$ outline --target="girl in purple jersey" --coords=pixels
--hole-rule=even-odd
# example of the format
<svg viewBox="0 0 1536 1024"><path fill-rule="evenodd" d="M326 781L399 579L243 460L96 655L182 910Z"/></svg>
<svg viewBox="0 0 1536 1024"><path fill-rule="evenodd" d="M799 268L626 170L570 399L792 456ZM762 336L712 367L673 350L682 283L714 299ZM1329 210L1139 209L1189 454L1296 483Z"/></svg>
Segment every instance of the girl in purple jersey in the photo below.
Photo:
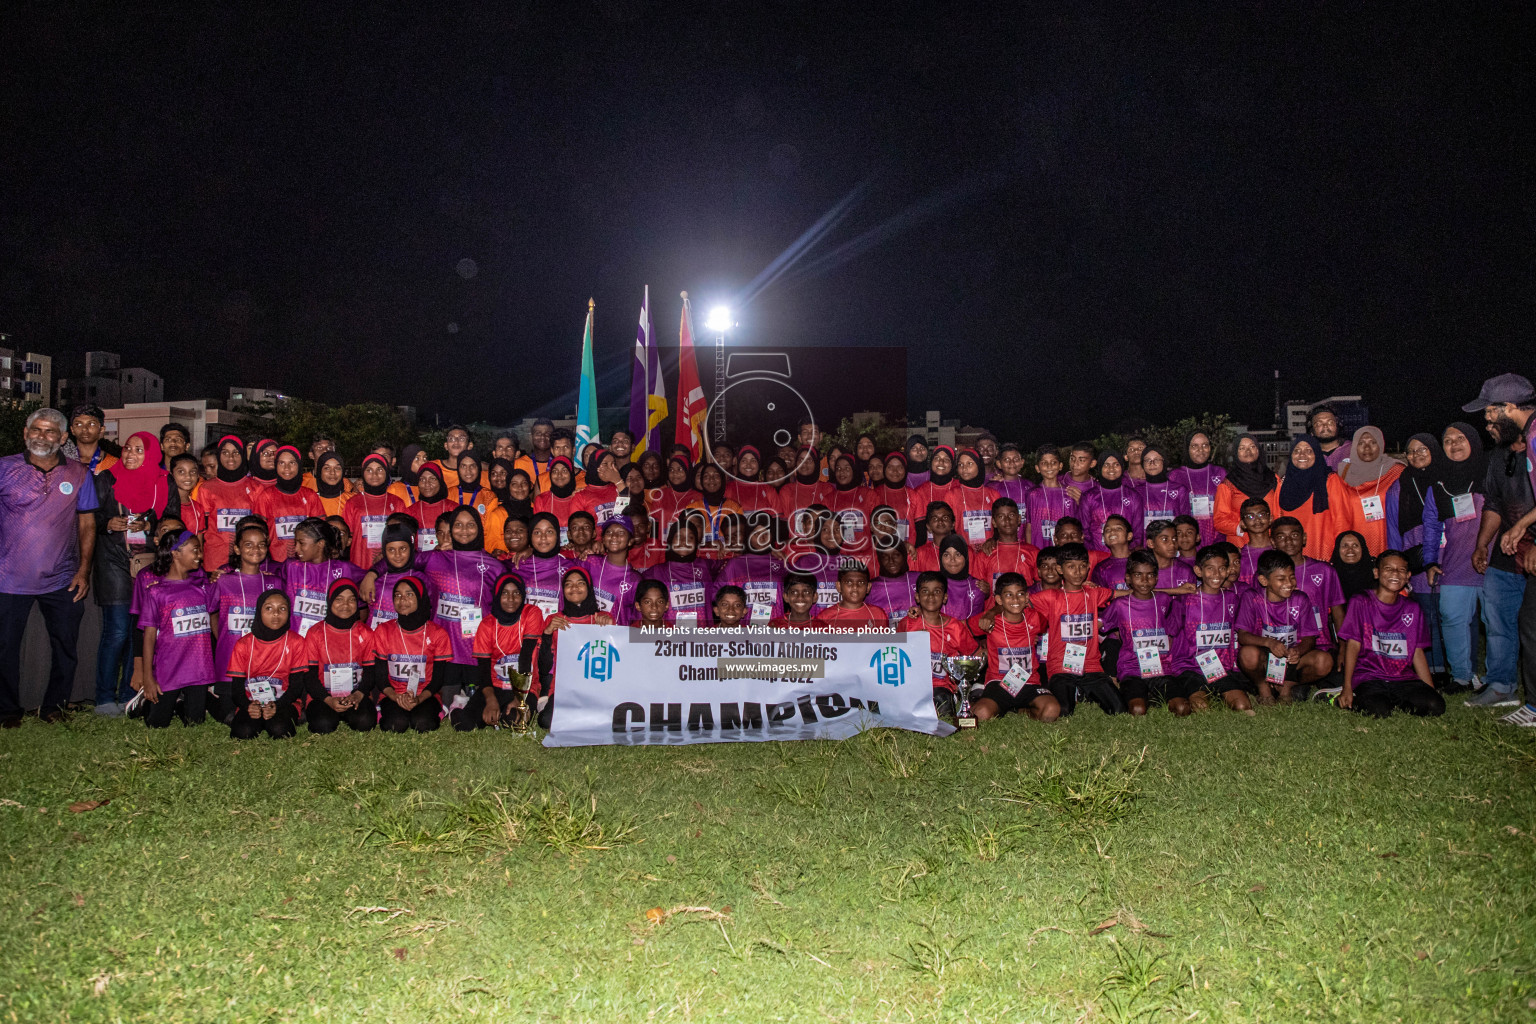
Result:
<svg viewBox="0 0 1536 1024"><path fill-rule="evenodd" d="M1412 574L1405 554L1392 548L1377 555L1377 589L1351 599L1340 634L1344 657L1343 686L1337 704L1379 718L1386 718L1397 708L1419 716L1437 716L1444 713L1446 703L1433 686L1425 651L1429 646L1426 616L1420 605L1402 596Z"/></svg>
<svg viewBox="0 0 1536 1024"><path fill-rule="evenodd" d="M476 689L477 664L473 651L474 640L482 621L488 614L495 583L504 570L502 564L484 551L483 524L474 506L464 505L454 511L450 524L450 546L431 551L422 560L422 573L426 578L432 598L433 621L445 631L451 641L452 659L437 668L440 698L451 711L465 705Z"/></svg>
<svg viewBox="0 0 1536 1024"><path fill-rule="evenodd" d="M1226 470L1212 463L1214 449L1211 437L1206 431L1196 430L1187 437L1184 450L1185 465L1169 471L1169 481L1185 489L1190 514L1197 522L1200 534L1200 546L1208 545L1221 538L1214 524L1217 491L1226 477Z"/></svg>
<svg viewBox="0 0 1536 1024"><path fill-rule="evenodd" d="M202 560L201 542L188 530L160 539L156 563L151 569L161 581L144 592L139 620L144 633L144 661L143 698L150 704L144 719L150 728L165 728L177 713L187 726L203 723L210 689L214 679L210 618L204 586L190 577Z"/></svg>
<svg viewBox="0 0 1536 1024"><path fill-rule="evenodd" d="M363 570L341 557L340 539L334 528L321 518L304 519L295 529L289 557L283 564L284 588L291 605L290 628L301 638L317 623L324 620L327 613L327 594L332 581L343 578L359 582L365 574Z"/></svg>
<svg viewBox="0 0 1536 1024"><path fill-rule="evenodd" d="M268 535L261 525L250 523L238 529L231 547L230 566L206 585L211 622L215 637L214 656L216 707L215 714L223 719L229 697L228 670L231 654L240 637L251 631L256 610L256 600L266 591L283 588L282 577L264 569L268 548Z"/></svg>

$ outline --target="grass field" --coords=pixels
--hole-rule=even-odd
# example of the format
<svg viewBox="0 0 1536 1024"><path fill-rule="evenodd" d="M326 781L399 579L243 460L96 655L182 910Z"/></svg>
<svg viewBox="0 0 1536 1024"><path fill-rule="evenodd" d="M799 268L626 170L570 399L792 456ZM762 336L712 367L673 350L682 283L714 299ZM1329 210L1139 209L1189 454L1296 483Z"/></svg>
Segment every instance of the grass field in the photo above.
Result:
<svg viewBox="0 0 1536 1024"><path fill-rule="evenodd" d="M1457 700L1443 719L1371 721L1319 706L1113 721L1090 707L1051 727L1011 717L954 740L876 731L844 743L547 750L514 733L336 736L236 743L214 727L149 734L140 723L77 717L65 728L31 724L0 739L0 863L8 898L0 935L0 1021L438 1021L459 1020L1536 1021L1536 740Z"/></svg>

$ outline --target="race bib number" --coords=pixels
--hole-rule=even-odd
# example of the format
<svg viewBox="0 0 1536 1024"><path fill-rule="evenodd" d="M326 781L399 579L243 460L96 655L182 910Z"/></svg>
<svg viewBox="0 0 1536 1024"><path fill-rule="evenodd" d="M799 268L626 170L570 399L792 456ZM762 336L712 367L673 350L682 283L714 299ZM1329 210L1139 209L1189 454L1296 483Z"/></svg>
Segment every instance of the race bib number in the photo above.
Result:
<svg viewBox="0 0 1536 1024"><path fill-rule="evenodd" d="M1264 636L1280 640L1284 646L1289 647L1295 646L1297 642L1297 631L1294 627L1284 626L1266 626L1263 632Z"/></svg>
<svg viewBox="0 0 1536 1024"><path fill-rule="evenodd" d="M1287 667L1287 659L1270 653L1267 657L1265 677L1266 681L1272 684L1283 684L1285 680Z"/></svg>
<svg viewBox="0 0 1536 1024"><path fill-rule="evenodd" d="M906 542L910 539L911 533L911 524L909 520L905 519L897 519L896 524L897 536L901 542Z"/></svg>
<svg viewBox="0 0 1536 1024"><path fill-rule="evenodd" d="M1197 649L1230 649L1232 642L1232 632L1230 626L1221 623L1213 624L1207 624L1201 623L1195 631L1195 641Z"/></svg>
<svg viewBox="0 0 1536 1024"><path fill-rule="evenodd" d="M1048 659L1049 639L1048 633L1040 635L1037 644L1037 655L1040 661L1044 662Z"/></svg>
<svg viewBox="0 0 1536 1024"><path fill-rule="evenodd" d="M511 673L518 672L519 655L502 655L497 658L492 667L493 671L493 676L498 686L502 688L511 688Z"/></svg>
<svg viewBox="0 0 1536 1024"><path fill-rule="evenodd" d="M437 537L435 529L424 529L418 530L417 543L418 551L425 552L429 552L437 549Z"/></svg>
<svg viewBox="0 0 1536 1024"><path fill-rule="evenodd" d="M325 596L317 591L302 589L293 597L293 612L299 619L298 628L301 636L305 635L314 624L324 619L326 612Z"/></svg>
<svg viewBox="0 0 1536 1024"><path fill-rule="evenodd" d="M330 664L324 667L324 683L329 694L333 696L344 696L357 689L362 673L361 667L355 663Z"/></svg>
<svg viewBox="0 0 1536 1024"><path fill-rule="evenodd" d="M226 613L226 631L237 636L249 633L253 627L255 607L241 606L230 607Z"/></svg>
<svg viewBox="0 0 1536 1024"><path fill-rule="evenodd" d="M704 587L700 584L684 584L675 588L671 595L672 605L675 611L675 622L697 625L704 608Z"/></svg>
<svg viewBox="0 0 1536 1024"><path fill-rule="evenodd" d="M546 616L556 614L559 609L559 595L555 592L547 589L530 587L527 592L527 602L537 608Z"/></svg>
<svg viewBox="0 0 1536 1024"><path fill-rule="evenodd" d="M1138 668L1143 678L1160 676L1164 674L1162 666L1162 652L1152 645L1138 645L1135 649L1138 663Z"/></svg>
<svg viewBox="0 0 1536 1024"><path fill-rule="evenodd" d="M366 547L376 549L382 547L382 537L386 524L387 516L365 515L359 520Z"/></svg>
<svg viewBox="0 0 1536 1024"><path fill-rule="evenodd" d="M1064 648L1063 670L1074 675L1082 675L1085 667L1087 652L1087 646L1079 643L1067 643Z"/></svg>
<svg viewBox="0 0 1536 1024"><path fill-rule="evenodd" d="M594 588L593 592L598 608L605 613L612 613L615 606L615 600L613 595L607 591L599 588Z"/></svg>
<svg viewBox="0 0 1536 1024"><path fill-rule="evenodd" d="M1410 656L1406 634L1398 632L1375 632L1372 637L1372 649L1379 655L1390 660L1406 661Z"/></svg>
<svg viewBox="0 0 1536 1024"><path fill-rule="evenodd" d="M1381 497L1376 495L1361 496L1360 500L1365 521L1374 522L1384 519L1384 506Z"/></svg>
<svg viewBox="0 0 1536 1024"><path fill-rule="evenodd" d="M1060 624L1060 634L1064 643L1084 645L1092 638L1094 629L1094 616L1090 614L1066 614L1061 617Z"/></svg>
<svg viewBox="0 0 1536 1024"><path fill-rule="evenodd" d="M437 609L437 616L442 619L457 622L462 637L472 640L479 627L483 617L480 607L465 596L452 594L445 594L440 596Z"/></svg>
<svg viewBox="0 0 1536 1024"><path fill-rule="evenodd" d="M216 510L215 517L216 531L222 533L232 533L240 520L251 513L249 508L221 508Z"/></svg>
<svg viewBox="0 0 1536 1024"><path fill-rule="evenodd" d="M559 541L559 546L563 548L568 545L568 528L565 526L561 526L558 531Z"/></svg>
<svg viewBox="0 0 1536 1024"><path fill-rule="evenodd" d="M991 524L991 512L987 509L980 510L967 510L964 514L964 527L968 541L974 544L985 541L988 530Z"/></svg>
<svg viewBox="0 0 1536 1024"><path fill-rule="evenodd" d="M940 653L935 652L930 654L931 673L937 679L948 679L947 667L944 656Z"/></svg>
<svg viewBox="0 0 1536 1024"><path fill-rule="evenodd" d="M1158 510L1154 511L1145 511L1143 519L1143 526L1144 532L1148 529L1153 522L1161 520L1170 521L1175 517L1173 512L1166 510Z"/></svg>
<svg viewBox="0 0 1536 1024"><path fill-rule="evenodd" d="M1225 667L1218 653L1214 650L1207 649L1199 651L1196 657L1197 664L1207 682L1214 682L1226 674Z"/></svg>
<svg viewBox="0 0 1536 1024"><path fill-rule="evenodd" d="M276 535L278 539L287 540L293 539L297 525L303 521L303 517L295 516L280 516L275 519Z"/></svg>
<svg viewBox="0 0 1536 1024"><path fill-rule="evenodd" d="M816 605L821 608L830 608L841 603L841 596L836 587L835 583L818 583L816 595Z"/></svg>
<svg viewBox="0 0 1536 1024"><path fill-rule="evenodd" d="M864 523L863 514L857 510L844 510L838 514L842 544L850 545L856 542L859 532L863 529Z"/></svg>
<svg viewBox="0 0 1536 1024"><path fill-rule="evenodd" d="M1214 500L1212 495L1193 494L1190 496L1191 512L1192 516L1198 519L1203 518L1212 518L1214 511Z"/></svg>
<svg viewBox="0 0 1536 1024"><path fill-rule="evenodd" d="M1477 516L1473 494L1469 493L1452 496L1453 521L1460 522L1469 521Z"/></svg>
<svg viewBox="0 0 1536 1024"><path fill-rule="evenodd" d="M750 610L750 617L753 622L766 622L772 619L776 610L776 588L771 584L755 584L749 583L743 588L746 592Z"/></svg>
<svg viewBox="0 0 1536 1024"><path fill-rule="evenodd" d="M211 629L210 616L205 608L178 609L172 616L171 623L173 637L181 637L209 633Z"/></svg>
<svg viewBox="0 0 1536 1024"><path fill-rule="evenodd" d="M1033 674L1033 648L1027 647L1007 647L999 648L997 654L999 668L1005 670L1000 683L1011 696L1016 696L1020 689Z"/></svg>
<svg viewBox="0 0 1536 1024"><path fill-rule="evenodd" d="M1043 543L1037 546L1043 547L1053 545L1057 520L1052 519L1042 521L1040 525Z"/></svg>
<svg viewBox="0 0 1536 1024"><path fill-rule="evenodd" d="M267 704L274 703L281 688L281 682L276 677L265 676L261 677L251 677L247 679L246 684L247 695L252 702L259 704Z"/></svg>
<svg viewBox="0 0 1536 1024"><path fill-rule="evenodd" d="M425 678L426 656L422 655L397 654L388 656L387 677L413 696L417 694Z"/></svg>

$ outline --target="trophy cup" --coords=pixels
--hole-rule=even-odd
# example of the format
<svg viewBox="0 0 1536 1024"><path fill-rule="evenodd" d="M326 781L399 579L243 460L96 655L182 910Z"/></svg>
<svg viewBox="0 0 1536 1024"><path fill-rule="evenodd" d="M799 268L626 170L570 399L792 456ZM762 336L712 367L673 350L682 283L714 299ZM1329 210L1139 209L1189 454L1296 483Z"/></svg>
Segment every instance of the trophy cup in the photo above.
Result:
<svg viewBox="0 0 1536 1024"><path fill-rule="evenodd" d="M513 669L508 671L508 681L514 693L514 701L508 706L507 713L510 717L509 725L515 732L522 733L527 731L534 716L529 705L530 674Z"/></svg>
<svg viewBox="0 0 1536 1024"><path fill-rule="evenodd" d="M985 666L985 659L979 656L950 656L945 658L946 669L950 677L955 681L957 689L955 718L957 727L963 730L976 728L977 720L972 712L972 687L979 687Z"/></svg>

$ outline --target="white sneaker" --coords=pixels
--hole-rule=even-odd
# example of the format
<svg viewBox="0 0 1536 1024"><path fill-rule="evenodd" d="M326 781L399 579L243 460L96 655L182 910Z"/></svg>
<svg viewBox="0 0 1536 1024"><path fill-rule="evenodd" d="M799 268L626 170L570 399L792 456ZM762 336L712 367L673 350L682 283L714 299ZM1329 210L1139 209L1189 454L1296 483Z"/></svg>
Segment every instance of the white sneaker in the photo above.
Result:
<svg viewBox="0 0 1536 1024"><path fill-rule="evenodd" d="M131 715L132 712L144 703L144 697L142 691L136 692L129 701L122 705L122 714L125 716Z"/></svg>
<svg viewBox="0 0 1536 1024"><path fill-rule="evenodd" d="M1523 705L1515 711L1502 717L1499 721L1511 725L1523 727L1536 727L1536 709L1529 705Z"/></svg>

